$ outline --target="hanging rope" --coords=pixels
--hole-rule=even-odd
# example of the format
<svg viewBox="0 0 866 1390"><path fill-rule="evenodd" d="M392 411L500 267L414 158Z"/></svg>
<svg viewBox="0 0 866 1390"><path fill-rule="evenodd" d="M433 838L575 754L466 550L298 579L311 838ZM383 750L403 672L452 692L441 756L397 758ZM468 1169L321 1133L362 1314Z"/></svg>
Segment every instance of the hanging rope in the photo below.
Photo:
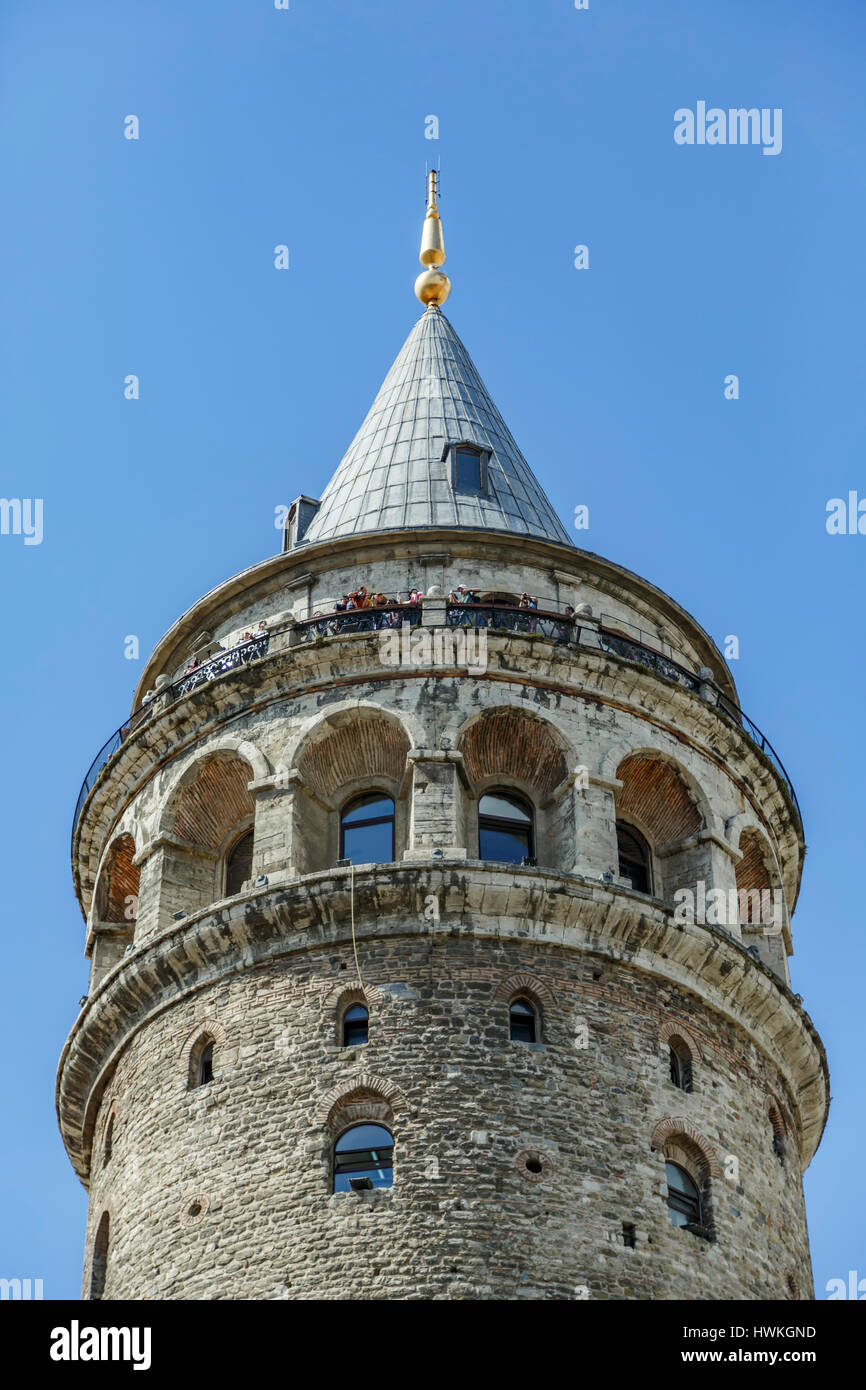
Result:
<svg viewBox="0 0 866 1390"><path fill-rule="evenodd" d="M352 943L357 976L360 989L366 998L366 992L362 981L357 948L355 928L354 901L354 864L350 862L350 900Z"/></svg>

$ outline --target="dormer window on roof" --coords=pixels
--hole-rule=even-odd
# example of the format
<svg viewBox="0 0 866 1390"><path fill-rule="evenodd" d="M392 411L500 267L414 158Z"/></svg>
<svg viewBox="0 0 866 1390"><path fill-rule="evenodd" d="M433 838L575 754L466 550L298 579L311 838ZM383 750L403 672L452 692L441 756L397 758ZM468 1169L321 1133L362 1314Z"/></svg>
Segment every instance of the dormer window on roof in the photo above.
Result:
<svg viewBox="0 0 866 1390"><path fill-rule="evenodd" d="M455 491L486 494L487 490L487 465L489 452L470 444L458 443L447 446L445 453L449 460L450 478L451 486Z"/></svg>

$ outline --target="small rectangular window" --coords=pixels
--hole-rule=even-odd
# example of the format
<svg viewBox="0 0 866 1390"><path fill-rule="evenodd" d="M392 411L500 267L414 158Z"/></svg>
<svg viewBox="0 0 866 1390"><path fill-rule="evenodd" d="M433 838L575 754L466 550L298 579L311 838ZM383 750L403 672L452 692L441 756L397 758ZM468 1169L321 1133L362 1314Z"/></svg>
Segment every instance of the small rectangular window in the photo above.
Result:
<svg viewBox="0 0 866 1390"><path fill-rule="evenodd" d="M455 449L454 467L453 472L455 489L459 491L474 492L484 491L484 458L481 451L469 448L459 447Z"/></svg>

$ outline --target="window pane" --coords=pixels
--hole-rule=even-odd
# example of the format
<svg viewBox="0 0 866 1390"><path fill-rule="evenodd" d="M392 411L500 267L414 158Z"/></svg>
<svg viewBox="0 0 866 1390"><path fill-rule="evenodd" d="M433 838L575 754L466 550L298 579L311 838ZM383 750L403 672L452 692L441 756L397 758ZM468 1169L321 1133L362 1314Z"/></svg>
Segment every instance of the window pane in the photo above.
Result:
<svg viewBox="0 0 866 1390"><path fill-rule="evenodd" d="M512 831L505 828L495 828L482 825L480 829L480 858L485 860L521 864L523 857L529 857L529 830L516 829Z"/></svg>
<svg viewBox="0 0 866 1390"><path fill-rule="evenodd" d="M354 1005L346 1011L343 1017L343 1033L342 1042L343 1046L350 1046L366 1044L368 1040L368 1010L362 1005Z"/></svg>
<svg viewBox="0 0 866 1390"><path fill-rule="evenodd" d="M393 858L393 821L382 824L363 827L345 827L342 858L348 858L356 864L381 863L390 863Z"/></svg>
<svg viewBox="0 0 866 1390"><path fill-rule="evenodd" d="M391 1150L387 1150L387 1167L350 1168L334 1171L334 1192L346 1192L351 1190L351 1178L356 1177L364 1177L371 1181L373 1188L390 1188L393 1184L393 1168L391 1162Z"/></svg>
<svg viewBox="0 0 866 1390"><path fill-rule="evenodd" d="M488 794L481 797L479 805L479 813L524 823L531 824L531 817L521 803L515 801L501 794Z"/></svg>
<svg viewBox="0 0 866 1390"><path fill-rule="evenodd" d="M697 1187L687 1173L677 1165L672 1163L666 1163L666 1177L669 1189L682 1193L696 1200L698 1196Z"/></svg>
<svg viewBox="0 0 866 1390"><path fill-rule="evenodd" d="M479 491L481 487L481 455L476 451L464 449L456 449L456 486L458 490Z"/></svg>
<svg viewBox="0 0 866 1390"><path fill-rule="evenodd" d="M510 1007L510 1040L533 1044L536 1040L536 1017L534 1008L527 1000L519 999L513 1002Z"/></svg>
<svg viewBox="0 0 866 1390"><path fill-rule="evenodd" d="M393 1146L393 1136L385 1127L371 1124L357 1125L344 1133L338 1140L335 1146L335 1152L343 1152L369 1149L373 1147L389 1148Z"/></svg>
<svg viewBox="0 0 866 1390"><path fill-rule="evenodd" d="M351 1178L363 1177L369 1180L374 1188L390 1187L393 1183L393 1136L385 1127L371 1124L355 1126L340 1137L334 1147L334 1192L351 1191Z"/></svg>
<svg viewBox="0 0 866 1390"><path fill-rule="evenodd" d="M393 815L394 809L393 799L375 793L352 803L343 816L343 824L350 825L359 822Z"/></svg>

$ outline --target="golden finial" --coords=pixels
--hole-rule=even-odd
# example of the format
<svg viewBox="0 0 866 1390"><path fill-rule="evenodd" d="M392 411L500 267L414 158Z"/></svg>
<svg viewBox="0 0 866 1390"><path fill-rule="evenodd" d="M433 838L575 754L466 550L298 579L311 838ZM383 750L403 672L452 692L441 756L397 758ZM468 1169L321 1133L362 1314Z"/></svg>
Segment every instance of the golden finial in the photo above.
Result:
<svg viewBox="0 0 866 1390"><path fill-rule="evenodd" d="M437 171L431 170L428 175L428 192L427 211L422 230L421 248L419 258L420 262L425 269L415 282L415 294L424 305L444 303L450 293L451 283L447 275L439 269L446 259L443 231L437 204Z"/></svg>

